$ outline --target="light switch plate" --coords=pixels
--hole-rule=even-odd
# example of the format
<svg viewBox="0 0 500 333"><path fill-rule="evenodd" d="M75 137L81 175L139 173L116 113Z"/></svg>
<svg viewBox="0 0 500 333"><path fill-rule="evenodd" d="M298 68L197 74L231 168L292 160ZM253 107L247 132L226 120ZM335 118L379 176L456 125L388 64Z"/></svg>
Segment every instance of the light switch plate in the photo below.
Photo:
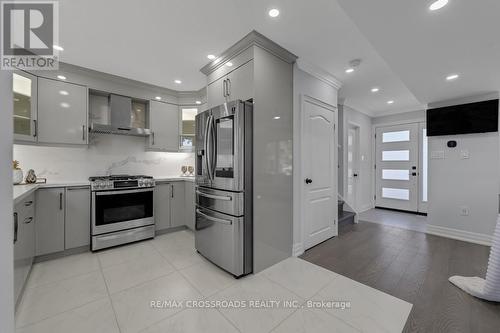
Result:
<svg viewBox="0 0 500 333"><path fill-rule="evenodd" d="M430 158L433 159L445 159L445 152L443 151L431 151Z"/></svg>

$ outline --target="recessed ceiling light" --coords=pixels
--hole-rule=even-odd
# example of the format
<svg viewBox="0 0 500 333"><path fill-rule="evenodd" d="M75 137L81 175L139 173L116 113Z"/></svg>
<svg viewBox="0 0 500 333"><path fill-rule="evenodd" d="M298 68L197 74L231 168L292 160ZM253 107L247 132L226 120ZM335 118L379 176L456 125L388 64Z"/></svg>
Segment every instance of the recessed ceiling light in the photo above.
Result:
<svg viewBox="0 0 500 333"><path fill-rule="evenodd" d="M390 100L386 103L388 104L392 104L395 102L392 100Z"/></svg>
<svg viewBox="0 0 500 333"><path fill-rule="evenodd" d="M201 105L201 101L196 101L195 103L199 105L200 103Z"/></svg>
<svg viewBox="0 0 500 333"><path fill-rule="evenodd" d="M354 68L349 68L345 70L346 73L350 73L354 72Z"/></svg>
<svg viewBox="0 0 500 333"><path fill-rule="evenodd" d="M69 95L69 93L67 91L63 90L59 91L59 94L65 96Z"/></svg>
<svg viewBox="0 0 500 333"><path fill-rule="evenodd" d="M273 117L273 119L277 120L281 118L280 116L277 116Z"/></svg>
<svg viewBox="0 0 500 333"><path fill-rule="evenodd" d="M374 87L376 88L372 88L371 91L371 92L375 93L379 91L381 89Z"/></svg>
<svg viewBox="0 0 500 333"><path fill-rule="evenodd" d="M213 60L217 57L214 55L210 54L206 56L208 57L207 58L210 60Z"/></svg>
<svg viewBox="0 0 500 333"><path fill-rule="evenodd" d="M61 80L66 80L66 77L62 75L58 75L57 78Z"/></svg>
<svg viewBox="0 0 500 333"><path fill-rule="evenodd" d="M70 106L71 105L65 102L61 102L63 103L60 103L60 106L64 108L69 108Z"/></svg>
<svg viewBox="0 0 500 333"><path fill-rule="evenodd" d="M232 67L233 65L233 63L231 62L229 62L225 64L229 67Z"/></svg>
<svg viewBox="0 0 500 333"><path fill-rule="evenodd" d="M174 80L175 83L177 84L181 84L182 82L183 81L176 79L178 80Z"/></svg>
<svg viewBox="0 0 500 333"><path fill-rule="evenodd" d="M433 11L438 10L442 8L448 4L449 0L436 0L438 1L434 1L429 7L430 10Z"/></svg>
<svg viewBox="0 0 500 333"><path fill-rule="evenodd" d="M156 100L160 100L163 99L159 96L156 96L155 98Z"/></svg>
<svg viewBox="0 0 500 333"><path fill-rule="evenodd" d="M64 51L64 48L58 45L53 45L53 49L57 50L58 51Z"/></svg>
<svg viewBox="0 0 500 333"><path fill-rule="evenodd" d="M446 80L451 81L456 79L460 76L457 74L453 74L448 76L447 75Z"/></svg>
<svg viewBox="0 0 500 333"><path fill-rule="evenodd" d="M277 15L278 17L280 13L278 9L274 8L270 10L269 9L268 15L273 18L277 17Z"/></svg>

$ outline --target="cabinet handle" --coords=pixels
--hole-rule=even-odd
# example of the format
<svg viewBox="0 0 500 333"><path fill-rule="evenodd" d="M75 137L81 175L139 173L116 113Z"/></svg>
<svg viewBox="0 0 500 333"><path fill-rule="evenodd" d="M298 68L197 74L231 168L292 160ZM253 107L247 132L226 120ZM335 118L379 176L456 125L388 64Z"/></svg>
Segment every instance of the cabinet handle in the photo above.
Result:
<svg viewBox="0 0 500 333"><path fill-rule="evenodd" d="M222 87L223 95L225 98L226 96L226 81L224 78Z"/></svg>
<svg viewBox="0 0 500 333"><path fill-rule="evenodd" d="M85 141L85 127L87 126L83 125L82 126L82 141Z"/></svg>
<svg viewBox="0 0 500 333"><path fill-rule="evenodd" d="M156 133L152 132L152 145L155 145L155 134Z"/></svg>
<svg viewBox="0 0 500 333"><path fill-rule="evenodd" d="M78 187L69 187L65 189L68 191L84 190L88 190L89 188L89 186L82 186Z"/></svg>
<svg viewBox="0 0 500 333"><path fill-rule="evenodd" d="M32 205L33 203L33 201L28 201L23 204L27 207Z"/></svg>
<svg viewBox="0 0 500 333"><path fill-rule="evenodd" d="M38 132L37 127L37 120L33 120L34 126L34 132L33 137L37 137L37 130Z"/></svg>
<svg viewBox="0 0 500 333"><path fill-rule="evenodd" d="M231 83L230 79L227 79L227 85L226 83L227 89L226 87L227 92L227 96L230 96L231 94Z"/></svg>
<svg viewBox="0 0 500 333"><path fill-rule="evenodd" d="M171 198L174 198L174 187L175 186L171 185Z"/></svg>
<svg viewBox="0 0 500 333"><path fill-rule="evenodd" d="M17 241L18 235L18 213L14 213L14 245Z"/></svg>
<svg viewBox="0 0 500 333"><path fill-rule="evenodd" d="M29 217L25 219L24 222L26 224L28 224L32 222L34 218L33 217Z"/></svg>
<svg viewBox="0 0 500 333"><path fill-rule="evenodd" d="M59 209L62 210L63 208L63 202L62 197L63 199L63 194L61 193L59 193Z"/></svg>

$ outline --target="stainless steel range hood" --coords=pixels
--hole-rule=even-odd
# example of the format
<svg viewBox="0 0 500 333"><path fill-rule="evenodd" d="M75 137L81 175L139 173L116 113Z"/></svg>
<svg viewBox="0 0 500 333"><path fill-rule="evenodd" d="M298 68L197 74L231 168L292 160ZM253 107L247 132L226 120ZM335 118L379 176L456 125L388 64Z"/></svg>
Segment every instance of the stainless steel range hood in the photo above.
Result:
<svg viewBox="0 0 500 333"><path fill-rule="evenodd" d="M92 133L138 136L148 136L152 134L151 129L144 128L145 121L141 122L136 120L137 116L136 111L145 113L147 110L134 110L132 98L118 95L110 94L108 98L109 112L109 116L107 117L106 123L92 123L91 128ZM139 127L136 125L140 124L144 125Z"/></svg>

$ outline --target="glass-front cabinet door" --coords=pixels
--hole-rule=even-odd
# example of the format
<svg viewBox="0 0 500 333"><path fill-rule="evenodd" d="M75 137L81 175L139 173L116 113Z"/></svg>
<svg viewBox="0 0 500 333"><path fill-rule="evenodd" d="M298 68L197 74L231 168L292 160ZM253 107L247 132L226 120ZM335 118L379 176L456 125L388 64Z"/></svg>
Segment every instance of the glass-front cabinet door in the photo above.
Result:
<svg viewBox="0 0 500 333"><path fill-rule="evenodd" d="M183 150L192 150L194 146L195 128L195 117L198 112L198 108L190 107L181 107L181 115L180 148Z"/></svg>
<svg viewBox="0 0 500 333"><path fill-rule="evenodd" d="M37 100L37 77L26 73L18 71L13 73L13 105L14 139L17 141L36 141L37 133L37 114L36 110Z"/></svg>

